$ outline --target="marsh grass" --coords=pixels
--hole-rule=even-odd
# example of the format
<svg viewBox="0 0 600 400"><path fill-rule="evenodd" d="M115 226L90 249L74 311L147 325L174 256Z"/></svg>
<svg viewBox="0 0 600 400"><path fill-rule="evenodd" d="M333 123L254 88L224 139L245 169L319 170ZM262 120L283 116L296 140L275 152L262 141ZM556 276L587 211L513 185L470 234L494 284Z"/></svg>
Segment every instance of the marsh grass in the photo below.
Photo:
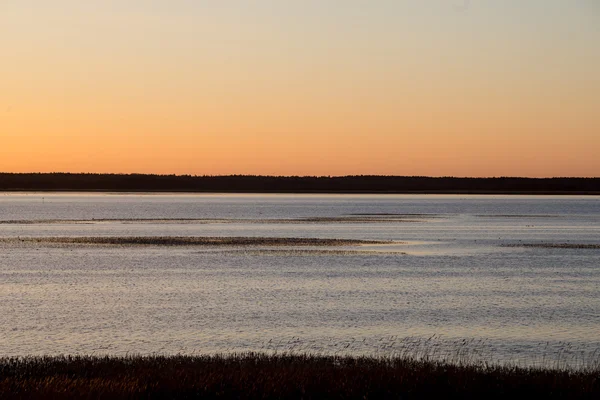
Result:
<svg viewBox="0 0 600 400"><path fill-rule="evenodd" d="M133 224L322 224L365 223L426 222L425 218L430 219L439 217L430 217L420 214L358 214L336 217L314 217L292 218L228 218L224 219L204 218L162 218L158 219L148 218L102 219L94 219L88 220L78 219L50 219L28 220L0 220L0 225L28 225L51 224L95 224L110 223Z"/></svg>
<svg viewBox="0 0 600 400"><path fill-rule="evenodd" d="M34 237L0 238L0 243L17 244L33 244L86 245L125 246L350 246L387 244L394 243L389 241L378 241L343 239L301 238L257 237L179 237L172 236L155 237Z"/></svg>
<svg viewBox="0 0 600 400"><path fill-rule="evenodd" d="M526 243L520 244L507 244L503 247L513 247L536 248L559 249L600 249L600 244L592 244L570 243Z"/></svg>
<svg viewBox="0 0 600 400"><path fill-rule="evenodd" d="M500 348L502 344L476 338L464 339L446 338L439 335L433 335L429 337L413 336L404 337L392 336L383 336L358 339L353 338L349 339L320 338L311 342L299 337L272 339L262 345L257 351L264 354L309 354L317 356L329 356L354 357L358 356L373 357L377 359L398 359L459 365L485 367L493 366L502 367L535 368L567 371L600 371L600 347L593 350L588 346L566 342L532 342L508 349ZM236 349L223 349L223 353L233 353ZM181 350L187 353L187 348Z"/></svg>
<svg viewBox="0 0 600 400"><path fill-rule="evenodd" d="M344 398L353 399L376 398L505 398L512 396L527 398L596 398L600 395L600 370L545 369L483 364L454 363L412 357L361 357L326 355L294 354L284 353L254 353L195 356L148 356L104 357L77 356L8 358L0 359L0 399L79 398L94 399L147 398Z"/></svg>

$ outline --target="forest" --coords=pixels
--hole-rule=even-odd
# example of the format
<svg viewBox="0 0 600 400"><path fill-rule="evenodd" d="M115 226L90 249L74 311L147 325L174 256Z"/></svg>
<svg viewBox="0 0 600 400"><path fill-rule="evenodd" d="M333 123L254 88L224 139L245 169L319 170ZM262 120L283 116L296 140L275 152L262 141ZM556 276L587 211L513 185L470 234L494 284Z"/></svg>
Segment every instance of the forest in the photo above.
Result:
<svg viewBox="0 0 600 400"><path fill-rule="evenodd" d="M466 194L600 194L600 178L531 178L509 177L481 178L359 175L334 177L326 176L266 176L244 175L212 176L129 174L55 173L0 173L0 191L103 191L126 192L207 192L230 193L399 193Z"/></svg>

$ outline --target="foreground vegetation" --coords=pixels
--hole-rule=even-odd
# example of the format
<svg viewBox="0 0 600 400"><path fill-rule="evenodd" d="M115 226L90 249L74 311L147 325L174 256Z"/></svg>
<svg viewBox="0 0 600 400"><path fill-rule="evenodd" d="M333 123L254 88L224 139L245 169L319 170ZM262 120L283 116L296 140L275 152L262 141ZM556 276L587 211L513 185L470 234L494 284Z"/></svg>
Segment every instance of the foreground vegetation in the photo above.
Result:
<svg viewBox="0 0 600 400"><path fill-rule="evenodd" d="M507 398L514 396L521 398L600 398L600 370L585 371L533 369L479 365L455 365L406 359L390 359L288 355L245 354L224 356L161 356L116 358L106 357L57 357L0 359L0 399L70 398L104 399L137 398L342 398L354 399L375 398L411 399L416 398Z"/></svg>

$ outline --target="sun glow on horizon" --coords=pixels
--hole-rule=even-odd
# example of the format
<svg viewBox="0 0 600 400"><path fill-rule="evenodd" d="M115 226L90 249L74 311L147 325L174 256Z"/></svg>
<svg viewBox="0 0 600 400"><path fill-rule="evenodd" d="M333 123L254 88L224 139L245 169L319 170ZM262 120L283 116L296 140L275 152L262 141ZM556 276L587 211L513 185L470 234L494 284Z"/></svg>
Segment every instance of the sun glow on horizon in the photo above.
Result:
<svg viewBox="0 0 600 400"><path fill-rule="evenodd" d="M287 2L268 1L250 2L134 1L128 2L59 0L52 2L7 0L0 5L0 46L4 51L0 67L0 172L81 172L216 175L241 174L278 175L532 176L600 176L600 78L600 11L594 3L583 1L472 1L466 10L451 0L430 4L410 1L344 2L344 6L325 1Z"/></svg>

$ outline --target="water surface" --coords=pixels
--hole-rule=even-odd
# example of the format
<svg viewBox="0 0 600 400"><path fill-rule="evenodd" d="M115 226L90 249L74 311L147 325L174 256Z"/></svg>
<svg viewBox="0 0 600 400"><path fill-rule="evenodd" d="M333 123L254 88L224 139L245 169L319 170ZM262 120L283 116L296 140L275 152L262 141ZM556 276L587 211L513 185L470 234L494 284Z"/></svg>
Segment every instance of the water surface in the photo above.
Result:
<svg viewBox="0 0 600 400"><path fill-rule="evenodd" d="M410 347L438 355L452 353L465 339L471 347L470 357L529 363L580 362L593 356L600 345L600 251L600 197L590 196L311 195L162 195L6 193L0 198L0 356L54 354L199 353L256 350L281 350L380 355L400 354ZM148 244L134 245L118 238L147 238L185 237L254 238L254 244L221 246ZM278 245L260 242L260 238L348 239L387 242L383 244L299 245L278 241ZM104 237L103 244L84 238Z"/></svg>

